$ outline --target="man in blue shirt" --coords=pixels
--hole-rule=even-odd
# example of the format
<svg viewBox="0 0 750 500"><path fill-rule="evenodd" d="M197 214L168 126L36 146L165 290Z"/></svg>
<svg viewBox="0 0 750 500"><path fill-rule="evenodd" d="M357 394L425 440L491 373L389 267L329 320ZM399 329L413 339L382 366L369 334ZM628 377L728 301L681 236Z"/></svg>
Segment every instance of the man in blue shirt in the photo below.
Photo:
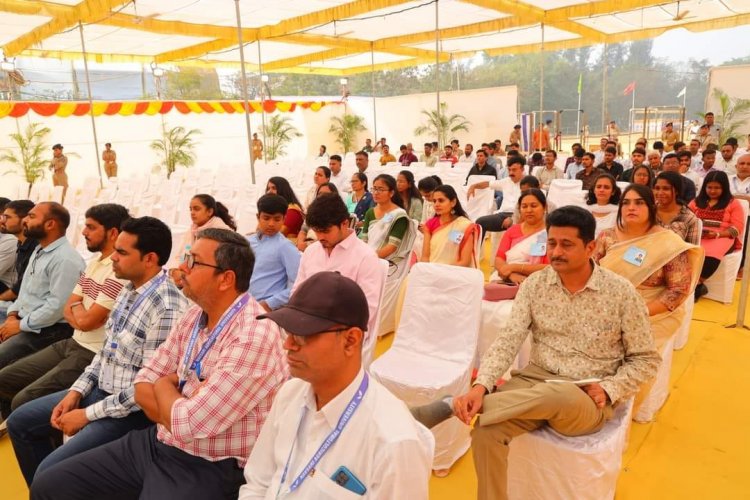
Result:
<svg viewBox="0 0 750 500"><path fill-rule="evenodd" d="M55 342L72 336L73 328L63 319L63 309L85 267L84 261L65 238L67 228L70 223L70 214L60 203L44 202L36 205L25 218L23 224L25 237L39 240L39 245L32 255L25 272L18 298L7 310L7 316L0 326L0 369Z"/></svg>
<svg viewBox="0 0 750 500"><path fill-rule="evenodd" d="M299 252L293 244L280 232L284 222L284 217L289 203L278 195L269 194L261 197L257 202L258 214L258 231L247 238L255 255L255 264L250 283L250 293L260 304L263 308L269 311L279 308L288 302L292 286L296 280L301 258Z"/></svg>

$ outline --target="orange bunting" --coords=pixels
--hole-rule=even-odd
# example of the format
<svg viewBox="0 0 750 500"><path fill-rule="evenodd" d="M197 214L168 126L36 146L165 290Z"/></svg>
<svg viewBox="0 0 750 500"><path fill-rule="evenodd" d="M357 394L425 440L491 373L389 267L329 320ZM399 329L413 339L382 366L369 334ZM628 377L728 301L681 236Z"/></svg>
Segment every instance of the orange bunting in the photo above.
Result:
<svg viewBox="0 0 750 500"><path fill-rule="evenodd" d="M270 100L260 101L249 101L249 107L246 107L244 101L234 100L230 101L133 101L111 102L94 102L93 108L94 116L107 115L121 115L119 116L166 114L174 110L182 114L197 113L225 113L230 114L246 112L294 112L298 106L302 109L316 111L329 104L341 104L337 102L315 101L305 101L295 102ZM34 102L17 102L11 101L0 105L0 118L10 117L15 118L23 117L31 111L40 116L46 117L53 116L62 117L87 115L92 111L88 102L52 102L48 101Z"/></svg>

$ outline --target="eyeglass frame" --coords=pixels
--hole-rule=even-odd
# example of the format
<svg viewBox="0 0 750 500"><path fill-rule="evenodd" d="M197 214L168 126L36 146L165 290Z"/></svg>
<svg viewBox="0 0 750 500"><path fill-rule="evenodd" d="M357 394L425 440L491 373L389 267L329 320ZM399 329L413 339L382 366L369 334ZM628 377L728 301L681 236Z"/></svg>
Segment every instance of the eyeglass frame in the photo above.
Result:
<svg viewBox="0 0 750 500"><path fill-rule="evenodd" d="M201 262L196 260L194 255L189 253L183 254L183 262L188 270L193 270L196 265L201 266L209 267L223 272L227 270L222 267L206 263Z"/></svg>
<svg viewBox="0 0 750 500"><path fill-rule="evenodd" d="M343 327L345 328L332 329L326 330L309 335L304 336L288 333L288 335L292 340L297 347L304 347L307 343L307 338L317 336L326 333L334 333L338 334L349 330L354 327Z"/></svg>
<svg viewBox="0 0 750 500"><path fill-rule="evenodd" d="M390 191L390 188L384 187L386 188L378 187L374 187L374 186L370 188L371 193L377 193L386 192Z"/></svg>

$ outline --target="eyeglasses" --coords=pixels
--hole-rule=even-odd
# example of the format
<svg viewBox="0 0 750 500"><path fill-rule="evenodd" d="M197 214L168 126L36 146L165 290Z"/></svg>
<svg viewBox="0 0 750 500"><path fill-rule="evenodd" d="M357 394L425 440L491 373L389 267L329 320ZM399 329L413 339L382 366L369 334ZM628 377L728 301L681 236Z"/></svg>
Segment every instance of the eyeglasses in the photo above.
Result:
<svg viewBox="0 0 750 500"><path fill-rule="evenodd" d="M327 330L310 335L306 336L302 336L293 334L289 334L295 344L300 347L304 346L308 341L311 337L315 337L325 333L339 333L350 330L350 326L345 328Z"/></svg>
<svg viewBox="0 0 750 500"><path fill-rule="evenodd" d="M389 188L377 187L373 187L372 189L371 187L371 192L374 193L388 192L389 190Z"/></svg>
<svg viewBox="0 0 750 500"><path fill-rule="evenodd" d="M194 255L190 254L185 254L183 257L183 261L188 269L192 270L196 265L208 267L220 270L220 271L224 271L225 269L221 267L214 265L197 261L195 259Z"/></svg>

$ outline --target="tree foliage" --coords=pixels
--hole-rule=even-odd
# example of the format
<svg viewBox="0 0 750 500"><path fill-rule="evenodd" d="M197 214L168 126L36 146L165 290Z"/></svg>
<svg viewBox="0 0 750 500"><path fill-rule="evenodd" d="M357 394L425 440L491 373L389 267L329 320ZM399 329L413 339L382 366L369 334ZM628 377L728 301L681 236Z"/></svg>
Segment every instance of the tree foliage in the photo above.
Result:
<svg viewBox="0 0 750 500"><path fill-rule="evenodd" d="M194 138L195 135L200 134L200 130L196 129L192 129L188 131L183 126L179 126L169 129L164 128L162 138L158 140L154 140L150 145L151 149L158 153L161 157L161 164L167 168L167 178L171 177L177 166L189 167L195 164L195 156L194 149L196 145Z"/></svg>
<svg viewBox="0 0 750 500"><path fill-rule="evenodd" d="M46 145L46 139L52 130L37 123L30 123L26 128L23 133L12 133L8 135L17 146L18 152L8 149L0 157L0 162L6 162L13 165L14 169L4 173L9 173L15 170L21 172L26 180L29 184L29 189L38 180L44 178L45 170L49 164L49 160L45 157L48 149Z"/></svg>
<svg viewBox="0 0 750 500"><path fill-rule="evenodd" d="M469 132L469 127L471 124L462 114L448 114L447 109L447 104L444 102L440 102L440 110L422 110L421 114L426 118L426 122L415 129L414 134L418 136L427 135L431 137L437 137L440 149L449 141L448 134L454 134L459 131Z"/></svg>
<svg viewBox="0 0 750 500"><path fill-rule="evenodd" d="M291 122L291 118L280 114L273 114L262 129L262 135L263 135L268 159L273 160L285 154L286 146L291 142L293 138L301 137L302 135Z"/></svg>
<svg viewBox="0 0 750 500"><path fill-rule="evenodd" d="M719 88L714 88L712 95L719 103L720 109L716 110L715 114L716 122L721 126L721 133L718 139L720 145L724 144L729 137L737 137L739 131L747 122L747 117L750 113L750 99L732 98L726 92Z"/></svg>
<svg viewBox="0 0 750 500"><path fill-rule="evenodd" d="M329 132L334 134L337 143L341 145L345 154L353 150L353 146L356 142L357 134L365 130L364 122L364 118L358 115L350 114L346 113L342 117L336 116L332 117Z"/></svg>

